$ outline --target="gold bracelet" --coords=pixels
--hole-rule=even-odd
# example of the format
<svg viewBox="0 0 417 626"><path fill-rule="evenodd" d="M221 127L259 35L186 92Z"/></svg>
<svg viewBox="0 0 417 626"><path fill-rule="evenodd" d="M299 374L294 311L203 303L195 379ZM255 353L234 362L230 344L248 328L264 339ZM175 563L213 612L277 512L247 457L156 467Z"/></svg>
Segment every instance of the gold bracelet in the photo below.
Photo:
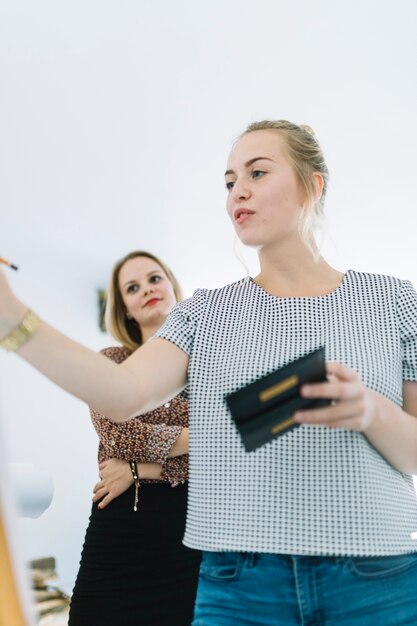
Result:
<svg viewBox="0 0 417 626"><path fill-rule="evenodd" d="M8 351L15 351L21 347L36 331L41 323L40 319L32 310L28 309L28 310L20 323L12 332L0 341L0 347Z"/></svg>
<svg viewBox="0 0 417 626"><path fill-rule="evenodd" d="M139 478L137 470L137 466L135 461L131 460L129 463L133 478L135 487L134 504L133 510L136 512L137 510L138 501L139 483Z"/></svg>

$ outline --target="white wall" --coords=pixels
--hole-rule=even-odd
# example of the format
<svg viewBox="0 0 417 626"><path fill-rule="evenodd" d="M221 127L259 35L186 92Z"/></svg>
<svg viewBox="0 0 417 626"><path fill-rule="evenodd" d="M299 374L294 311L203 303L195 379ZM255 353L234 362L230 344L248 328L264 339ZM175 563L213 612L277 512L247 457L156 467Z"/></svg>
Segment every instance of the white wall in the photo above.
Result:
<svg viewBox="0 0 417 626"><path fill-rule="evenodd" d="M175 270L189 295L196 286L216 286L237 278L244 272L233 254L233 231L225 216L223 173L230 144L248 122L264 117L285 118L314 127L323 145L332 177L327 201L328 233L324 247L327 258L340 269L354 268L397 275L417 282L416 227L417 85L415 79L417 4L414 0L354 0L342 3L331 0L257 0L212 0L205 2L158 0L72 0L2 0L0 7L0 212L0 253L21 266L12 283L33 308L64 331L96 350L109 341L97 332L95 290L105 285L113 260L137 246L159 253ZM40 519L21 522L22 540L30 557L53 553L58 559L58 568L67 589L72 587L87 519L92 486L96 479L96 438L85 407L56 388L11 355L0 355L0 390L8 425L7 440L12 461L29 461L52 472L55 482L54 504ZM257 264L251 251L244 252L253 275Z"/></svg>
<svg viewBox="0 0 417 626"><path fill-rule="evenodd" d="M97 437L90 421L88 409L84 404L63 392L42 376L12 355L0 353L2 412L5 418L6 438L10 462L28 462L51 473L54 484L54 496L50 508L38 519L18 519L23 552L27 559L51 555L57 558L57 567L64 589L71 591L75 576L91 503L92 488L97 479ZM40 311L44 317L78 340L94 349L110 344L110 340L100 333L97 326L97 311L94 290L88 288L81 282L50 279L47 274L42 276L48 284L46 289L43 279L30 284L22 280L23 291L35 310ZM50 287L58 282L62 286L54 296Z"/></svg>

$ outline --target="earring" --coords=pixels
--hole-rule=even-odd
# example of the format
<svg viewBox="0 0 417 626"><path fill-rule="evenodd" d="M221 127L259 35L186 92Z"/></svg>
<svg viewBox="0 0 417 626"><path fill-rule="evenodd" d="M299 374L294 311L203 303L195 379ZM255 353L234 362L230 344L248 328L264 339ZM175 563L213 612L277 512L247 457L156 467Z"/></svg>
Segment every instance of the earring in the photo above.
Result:
<svg viewBox="0 0 417 626"><path fill-rule="evenodd" d="M130 313L126 311L126 313L125 314L128 320L132 320L133 319L131 314Z"/></svg>

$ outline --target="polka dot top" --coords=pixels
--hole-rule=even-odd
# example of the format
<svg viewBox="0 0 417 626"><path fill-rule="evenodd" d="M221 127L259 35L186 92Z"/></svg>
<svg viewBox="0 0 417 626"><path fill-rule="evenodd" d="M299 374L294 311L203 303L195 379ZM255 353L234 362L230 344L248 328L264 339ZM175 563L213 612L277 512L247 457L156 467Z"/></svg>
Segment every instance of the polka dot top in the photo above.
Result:
<svg viewBox="0 0 417 626"><path fill-rule="evenodd" d="M188 547L212 551L228 550L313 555L386 555L417 551L417 541L411 537L417 530L417 504L412 478L397 471L372 447L361 433L340 429L303 425L252 452L246 453L224 400L226 394L323 345L326 350L326 359L341 362L355 369L367 386L402 406L402 381L417 381L417 295L409 282L386 276L348 271L338 289L324 296L299 298L275 297L264 291L249 277L220 289L195 291L193 297L177 305L155 335L172 341L189 355L190 445L190 482L185 542Z"/></svg>

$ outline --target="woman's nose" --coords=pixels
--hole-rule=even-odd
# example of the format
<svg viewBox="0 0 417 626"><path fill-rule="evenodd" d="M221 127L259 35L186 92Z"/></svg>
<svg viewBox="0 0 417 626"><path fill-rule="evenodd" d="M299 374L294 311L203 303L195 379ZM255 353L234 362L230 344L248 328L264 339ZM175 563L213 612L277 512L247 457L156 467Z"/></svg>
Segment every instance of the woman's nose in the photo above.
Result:
<svg viewBox="0 0 417 626"><path fill-rule="evenodd" d="M250 195L250 190L243 180L239 181L235 181L232 191L233 198L238 200L241 199L247 199Z"/></svg>
<svg viewBox="0 0 417 626"><path fill-rule="evenodd" d="M154 290L154 289L153 285L146 285L144 291L144 296L148 295L148 294L153 292Z"/></svg>

